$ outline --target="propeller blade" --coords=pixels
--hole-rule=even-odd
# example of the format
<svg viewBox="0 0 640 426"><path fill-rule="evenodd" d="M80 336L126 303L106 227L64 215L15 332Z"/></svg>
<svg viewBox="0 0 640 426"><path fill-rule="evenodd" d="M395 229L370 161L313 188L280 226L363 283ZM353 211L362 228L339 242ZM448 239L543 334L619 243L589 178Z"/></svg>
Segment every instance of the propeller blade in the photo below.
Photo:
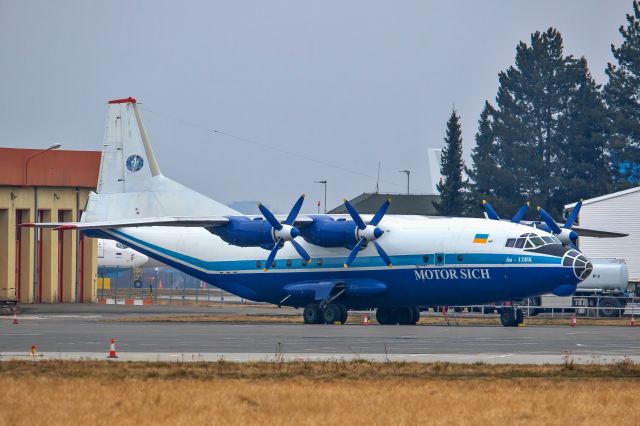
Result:
<svg viewBox="0 0 640 426"><path fill-rule="evenodd" d="M259 209L265 218L272 226L274 228L277 230L281 230L282 229L282 225L275 217L263 204L259 203L258 206Z"/></svg>
<svg viewBox="0 0 640 426"><path fill-rule="evenodd" d="M348 200L344 199L344 203L347 210L353 220L356 224L360 230L364 230L367 227L357 211L355 209L350 203Z"/></svg>
<svg viewBox="0 0 640 426"><path fill-rule="evenodd" d="M563 227L566 229L571 229L577 218L582 205L582 200L580 200L575 206Z"/></svg>
<svg viewBox="0 0 640 426"><path fill-rule="evenodd" d="M302 194L296 202L292 208L289 214L284 223L288 225L292 225L296 218L299 213L303 203L304 202L305 194Z"/></svg>
<svg viewBox="0 0 640 426"><path fill-rule="evenodd" d="M363 236L357 243L350 253L344 265L345 268L351 266L362 246L366 240Z"/></svg>
<svg viewBox="0 0 640 426"><path fill-rule="evenodd" d="M489 219L496 220L500 220L500 218L493 208L491 206L486 200L482 200L482 204Z"/></svg>
<svg viewBox="0 0 640 426"><path fill-rule="evenodd" d="M512 223L519 223L524 217L529 209L530 203L528 200L517 212L513 217L511 220Z"/></svg>
<svg viewBox="0 0 640 426"><path fill-rule="evenodd" d="M372 241L378 253L388 267L392 267L391 259L390 258L380 245L376 241Z"/></svg>
<svg viewBox="0 0 640 426"><path fill-rule="evenodd" d="M387 199L381 206L375 214L371 221L370 222L371 225L377 226L386 213L390 205L391 199Z"/></svg>
<svg viewBox="0 0 640 426"><path fill-rule="evenodd" d="M543 220L545 223L554 234L560 234L561 230L553 218L543 209L539 206L537 208L540 216Z"/></svg>
<svg viewBox="0 0 640 426"><path fill-rule="evenodd" d="M295 249L298 253L304 260L308 262L310 260L310 256L302 246L294 240L290 240Z"/></svg>
<svg viewBox="0 0 640 426"><path fill-rule="evenodd" d="M271 266L276 256L277 252L280 248L284 241L281 237L280 239L279 238L276 242L267 259L265 264L264 271L267 271Z"/></svg>

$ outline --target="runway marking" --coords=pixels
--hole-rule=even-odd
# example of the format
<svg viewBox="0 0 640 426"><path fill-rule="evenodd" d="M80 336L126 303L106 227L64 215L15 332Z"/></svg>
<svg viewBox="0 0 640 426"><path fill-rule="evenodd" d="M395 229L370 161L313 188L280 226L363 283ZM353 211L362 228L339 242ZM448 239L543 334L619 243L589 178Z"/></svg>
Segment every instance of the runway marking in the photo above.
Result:
<svg viewBox="0 0 640 426"><path fill-rule="evenodd" d="M40 336L43 334L37 333L0 333L0 336Z"/></svg>

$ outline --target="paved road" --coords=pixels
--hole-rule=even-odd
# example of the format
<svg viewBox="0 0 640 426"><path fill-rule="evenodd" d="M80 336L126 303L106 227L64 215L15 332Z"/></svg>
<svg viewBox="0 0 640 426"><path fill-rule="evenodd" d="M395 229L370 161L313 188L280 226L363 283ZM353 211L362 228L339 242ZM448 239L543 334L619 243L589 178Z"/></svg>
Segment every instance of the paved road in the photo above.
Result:
<svg viewBox="0 0 640 426"><path fill-rule="evenodd" d="M560 357L564 352L591 357L630 357L640 360L640 327L571 327L558 326L511 328L487 326L462 327L432 326L291 325L196 323L119 323L103 321L121 316L163 314L223 312L274 312L273 308L266 306L206 308L176 307L141 307L78 305L27 308L18 325L12 325L10 317L0 317L0 353L26 353L32 344L36 344L39 351L50 353L106 353L110 339L116 338L120 353L141 354L249 354L259 355L280 353L303 355L360 355L401 354L405 356L461 356L470 357L489 354L493 357L522 356L528 359L535 356Z"/></svg>

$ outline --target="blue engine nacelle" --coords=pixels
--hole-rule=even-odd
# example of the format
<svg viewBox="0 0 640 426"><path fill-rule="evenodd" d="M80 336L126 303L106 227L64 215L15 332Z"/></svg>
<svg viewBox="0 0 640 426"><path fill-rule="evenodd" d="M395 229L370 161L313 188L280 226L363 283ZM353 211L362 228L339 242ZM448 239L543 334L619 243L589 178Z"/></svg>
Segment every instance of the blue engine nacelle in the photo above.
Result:
<svg viewBox="0 0 640 426"><path fill-rule="evenodd" d="M224 241L232 245L244 247L262 247L268 249L274 245L275 239L273 233L273 228L269 222L260 218L252 219L245 217L229 217L229 222L223 226L207 228L209 232L220 237Z"/></svg>
<svg viewBox="0 0 640 426"><path fill-rule="evenodd" d="M353 220L339 219L336 220L327 216L314 216L312 224L300 229L300 234L304 240L311 244L323 247L344 247L350 249L356 245L359 239L356 234L357 227Z"/></svg>

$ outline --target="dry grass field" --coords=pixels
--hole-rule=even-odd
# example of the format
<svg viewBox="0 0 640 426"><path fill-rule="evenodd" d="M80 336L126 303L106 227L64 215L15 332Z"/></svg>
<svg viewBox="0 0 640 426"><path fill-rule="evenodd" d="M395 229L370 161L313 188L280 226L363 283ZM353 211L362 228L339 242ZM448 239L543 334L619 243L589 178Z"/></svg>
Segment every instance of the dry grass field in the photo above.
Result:
<svg viewBox="0 0 640 426"><path fill-rule="evenodd" d="M184 314L176 315L138 316L124 317L106 320L108 322L203 322L248 324L255 323L288 324L303 324L302 314L241 314L204 314L192 315ZM470 316L466 315L455 317L450 315L445 317L437 315L423 315L417 325L453 325L468 326L472 325L483 326L501 326L499 316ZM630 318L577 318L577 326L629 326ZM571 317L533 317L525 319L525 325L547 325L570 326ZM351 313L346 324L363 324L363 314L357 313ZM374 314L369 319L369 324L377 324Z"/></svg>
<svg viewBox="0 0 640 426"><path fill-rule="evenodd" d="M168 424L174 425L215 424L372 424L599 424L640 424L640 412L637 408L637 396L640 389L640 366L629 362L608 366L596 365L584 366L568 363L558 366L463 365L442 363L431 364L348 362L238 363L221 362L188 364L174 363L35 362L0 362L0 425L40 425L75 424L124 425Z"/></svg>

